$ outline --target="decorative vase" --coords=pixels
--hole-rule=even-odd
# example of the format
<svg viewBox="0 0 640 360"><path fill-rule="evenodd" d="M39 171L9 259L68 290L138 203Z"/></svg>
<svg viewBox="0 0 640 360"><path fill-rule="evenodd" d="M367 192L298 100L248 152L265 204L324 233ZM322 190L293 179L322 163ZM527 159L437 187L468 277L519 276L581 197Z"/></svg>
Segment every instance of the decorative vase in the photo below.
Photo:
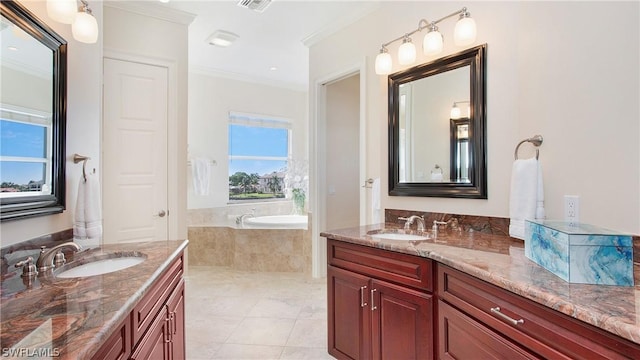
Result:
<svg viewBox="0 0 640 360"><path fill-rule="evenodd" d="M300 191L295 191L298 189L294 189L292 197L293 199L293 214L296 215L303 215L304 213L305 201L305 196L304 192Z"/></svg>

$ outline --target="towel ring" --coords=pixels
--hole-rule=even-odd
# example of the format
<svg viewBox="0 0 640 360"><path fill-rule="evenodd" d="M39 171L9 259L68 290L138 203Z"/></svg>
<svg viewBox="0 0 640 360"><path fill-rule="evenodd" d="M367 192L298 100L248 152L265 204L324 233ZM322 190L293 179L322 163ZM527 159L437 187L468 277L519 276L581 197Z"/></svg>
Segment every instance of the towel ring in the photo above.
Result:
<svg viewBox="0 0 640 360"><path fill-rule="evenodd" d="M536 159L539 159L539 147L543 142L543 137L540 135L534 135L533 137L520 141L517 145L514 152L514 156L515 160L518 160L518 151L521 145L526 142L532 143L536 148Z"/></svg>
<svg viewBox="0 0 640 360"><path fill-rule="evenodd" d="M83 162L82 175L85 183L87 181L86 168L87 159L88 160L90 160L90 157L80 155L76 153L73 157L73 162L76 163Z"/></svg>
<svg viewBox="0 0 640 360"><path fill-rule="evenodd" d="M435 164L434 169L431 170L431 174L432 174L436 173L435 174L439 173L438 172L437 173L438 169L440 174L444 175L443 170L438 164Z"/></svg>

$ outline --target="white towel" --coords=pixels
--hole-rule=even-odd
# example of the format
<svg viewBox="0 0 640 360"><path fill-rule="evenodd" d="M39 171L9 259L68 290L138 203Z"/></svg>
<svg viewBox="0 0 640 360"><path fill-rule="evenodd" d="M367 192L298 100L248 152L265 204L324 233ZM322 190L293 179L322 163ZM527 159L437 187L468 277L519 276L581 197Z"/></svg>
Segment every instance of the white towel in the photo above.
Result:
<svg viewBox="0 0 640 360"><path fill-rule="evenodd" d="M512 168L512 172L510 194L510 221L509 232L510 236L524 240L525 230L525 219L544 219L544 198L541 167L539 161L533 157L531 159L515 160Z"/></svg>
<svg viewBox="0 0 640 360"><path fill-rule="evenodd" d="M194 192L196 195L203 196L208 196L209 192L211 172L211 161L206 158L193 158L192 161L192 176Z"/></svg>
<svg viewBox="0 0 640 360"><path fill-rule="evenodd" d="M372 191L372 196L371 200L372 206L372 224L376 224L381 223L381 219L380 188L380 180L381 179L377 178L373 180L371 191Z"/></svg>
<svg viewBox="0 0 640 360"><path fill-rule="evenodd" d="M79 182L78 193L74 218L73 235L74 233L74 241L84 248L87 248L100 246L102 235L102 221L100 191L100 185L96 174L87 174L86 182L82 177Z"/></svg>

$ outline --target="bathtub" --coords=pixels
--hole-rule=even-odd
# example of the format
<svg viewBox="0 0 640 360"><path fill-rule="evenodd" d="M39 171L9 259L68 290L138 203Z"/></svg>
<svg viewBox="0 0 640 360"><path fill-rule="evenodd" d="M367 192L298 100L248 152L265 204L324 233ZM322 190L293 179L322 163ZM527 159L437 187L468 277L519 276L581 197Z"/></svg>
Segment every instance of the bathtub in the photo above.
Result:
<svg viewBox="0 0 640 360"><path fill-rule="evenodd" d="M272 215L270 216L248 217L243 220L243 228L260 229L307 229L308 215Z"/></svg>

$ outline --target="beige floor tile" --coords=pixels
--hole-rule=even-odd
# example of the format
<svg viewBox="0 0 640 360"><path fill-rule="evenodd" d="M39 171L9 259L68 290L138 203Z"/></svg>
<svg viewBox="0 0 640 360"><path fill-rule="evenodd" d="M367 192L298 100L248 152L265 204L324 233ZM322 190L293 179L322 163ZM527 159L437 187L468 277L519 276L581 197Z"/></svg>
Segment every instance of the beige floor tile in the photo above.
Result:
<svg viewBox="0 0 640 360"><path fill-rule="evenodd" d="M316 347L321 348L327 346L327 321L323 319L298 319L295 324L286 344L287 346L300 347Z"/></svg>
<svg viewBox="0 0 640 360"><path fill-rule="evenodd" d="M239 360L252 359L268 360L271 359L279 359L283 348L279 346L249 345L231 344L223 344L221 347L211 359Z"/></svg>
<svg viewBox="0 0 640 360"><path fill-rule="evenodd" d="M293 328L295 321L294 319L266 318L245 318L231 334L226 343L260 345L267 345L284 346Z"/></svg>
<svg viewBox="0 0 640 360"><path fill-rule="evenodd" d="M301 360L326 360L335 359L330 355L328 354L326 348L320 348L298 347L285 347L280 358L280 359Z"/></svg>
<svg viewBox="0 0 640 360"><path fill-rule="evenodd" d="M279 318L296 319L300 313L305 301L304 299L294 298L263 298L265 299L260 299L247 315L247 317L264 317Z"/></svg>

